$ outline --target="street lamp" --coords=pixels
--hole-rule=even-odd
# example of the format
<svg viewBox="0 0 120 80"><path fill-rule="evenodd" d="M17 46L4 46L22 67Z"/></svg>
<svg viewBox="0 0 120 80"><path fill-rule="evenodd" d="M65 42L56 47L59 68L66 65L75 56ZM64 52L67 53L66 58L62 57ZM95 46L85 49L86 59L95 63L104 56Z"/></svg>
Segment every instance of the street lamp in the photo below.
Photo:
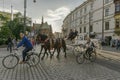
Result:
<svg viewBox="0 0 120 80"><path fill-rule="evenodd" d="M24 33L26 29L26 12L27 4L27 0L24 0ZM37 0L33 0L34 4L36 1Z"/></svg>
<svg viewBox="0 0 120 80"><path fill-rule="evenodd" d="M104 0L103 1L103 6L102 17L102 40L104 40Z"/></svg>
<svg viewBox="0 0 120 80"><path fill-rule="evenodd" d="M91 20L91 12L89 10L89 28L88 37L90 37L90 32Z"/></svg>

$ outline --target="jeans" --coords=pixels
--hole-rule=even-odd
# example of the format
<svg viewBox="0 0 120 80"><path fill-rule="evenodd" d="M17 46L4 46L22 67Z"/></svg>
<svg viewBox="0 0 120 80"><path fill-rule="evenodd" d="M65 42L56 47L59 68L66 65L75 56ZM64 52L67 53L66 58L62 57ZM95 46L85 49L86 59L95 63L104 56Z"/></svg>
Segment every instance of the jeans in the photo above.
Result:
<svg viewBox="0 0 120 80"><path fill-rule="evenodd" d="M27 51L28 52L33 49L32 47L30 48L25 48L22 53L23 60L24 62L27 55Z"/></svg>
<svg viewBox="0 0 120 80"><path fill-rule="evenodd" d="M117 45L116 48L118 50L120 46L120 45Z"/></svg>
<svg viewBox="0 0 120 80"><path fill-rule="evenodd" d="M8 52L10 49L10 53L12 53L12 43L9 42L7 48Z"/></svg>

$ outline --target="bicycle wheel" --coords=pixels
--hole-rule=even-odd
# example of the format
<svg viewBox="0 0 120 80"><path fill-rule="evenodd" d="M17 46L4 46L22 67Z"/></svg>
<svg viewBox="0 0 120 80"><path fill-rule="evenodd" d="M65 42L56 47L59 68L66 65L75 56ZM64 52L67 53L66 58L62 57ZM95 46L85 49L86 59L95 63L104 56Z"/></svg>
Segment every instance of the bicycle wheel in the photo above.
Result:
<svg viewBox="0 0 120 80"><path fill-rule="evenodd" d="M32 53L32 54L25 56L28 58L29 58L27 62L29 66L34 66L38 64L40 60L38 56L38 54L36 54Z"/></svg>
<svg viewBox="0 0 120 80"><path fill-rule="evenodd" d="M92 51L90 53L89 59L92 63L93 62L96 60L96 52Z"/></svg>
<svg viewBox="0 0 120 80"><path fill-rule="evenodd" d="M84 59L85 61L84 56L82 52L80 53L76 56L76 60L78 64L82 64L84 61Z"/></svg>
<svg viewBox="0 0 120 80"><path fill-rule="evenodd" d="M3 66L8 69L14 69L12 68L16 67L17 63L18 65L19 59L17 56L13 55L9 55L5 57L4 57L2 61Z"/></svg>

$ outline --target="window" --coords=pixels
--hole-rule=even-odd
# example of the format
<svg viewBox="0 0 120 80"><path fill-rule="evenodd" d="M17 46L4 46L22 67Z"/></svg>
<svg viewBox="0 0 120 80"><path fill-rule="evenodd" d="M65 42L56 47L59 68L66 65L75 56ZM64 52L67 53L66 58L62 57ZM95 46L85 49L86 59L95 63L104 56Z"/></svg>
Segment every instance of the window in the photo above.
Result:
<svg viewBox="0 0 120 80"><path fill-rule="evenodd" d="M93 21L93 13L89 13L89 17L90 21Z"/></svg>
<svg viewBox="0 0 120 80"><path fill-rule="evenodd" d="M119 12L120 10L120 3L116 3L115 8L115 12Z"/></svg>
<svg viewBox="0 0 120 80"><path fill-rule="evenodd" d="M105 22L105 30L109 30L109 22Z"/></svg>
<svg viewBox="0 0 120 80"><path fill-rule="evenodd" d="M93 10L93 1L91 4L91 10Z"/></svg>
<svg viewBox="0 0 120 80"><path fill-rule="evenodd" d="M109 8L106 8L105 11L105 16L108 16L109 14Z"/></svg>
<svg viewBox="0 0 120 80"><path fill-rule="evenodd" d="M109 0L105 0L105 4L109 3Z"/></svg>
<svg viewBox="0 0 120 80"><path fill-rule="evenodd" d="M80 11L80 15L82 16L82 8Z"/></svg>
<svg viewBox="0 0 120 80"><path fill-rule="evenodd" d="M84 33L86 33L86 27L84 27Z"/></svg>
<svg viewBox="0 0 120 80"><path fill-rule="evenodd" d="M89 30L91 32L93 32L93 26L91 24Z"/></svg>
<svg viewBox="0 0 120 80"><path fill-rule="evenodd" d="M73 21L73 15L71 15L71 21Z"/></svg>
<svg viewBox="0 0 120 80"><path fill-rule="evenodd" d="M84 13L86 13L87 9L87 7L84 8Z"/></svg>
<svg viewBox="0 0 120 80"><path fill-rule="evenodd" d="M120 22L120 20L118 19L116 19L116 28L119 28Z"/></svg>
<svg viewBox="0 0 120 80"><path fill-rule="evenodd" d="M86 23L86 16L84 16L84 23Z"/></svg>
<svg viewBox="0 0 120 80"><path fill-rule="evenodd" d="M82 33L82 28L80 28L80 33Z"/></svg>
<svg viewBox="0 0 120 80"><path fill-rule="evenodd" d="M82 24L82 19L80 19L80 24Z"/></svg>

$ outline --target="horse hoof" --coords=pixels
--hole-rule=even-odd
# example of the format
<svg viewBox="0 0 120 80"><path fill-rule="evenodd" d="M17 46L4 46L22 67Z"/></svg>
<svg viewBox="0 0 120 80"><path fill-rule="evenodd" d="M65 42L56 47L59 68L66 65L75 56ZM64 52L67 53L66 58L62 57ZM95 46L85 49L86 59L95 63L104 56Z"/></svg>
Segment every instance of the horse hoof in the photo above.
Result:
<svg viewBox="0 0 120 80"><path fill-rule="evenodd" d="M40 57L41 56L41 52L38 56Z"/></svg>
<svg viewBox="0 0 120 80"><path fill-rule="evenodd" d="M59 56L55 56L58 58L59 58Z"/></svg>
<svg viewBox="0 0 120 80"><path fill-rule="evenodd" d="M67 58L67 56L63 56L66 58Z"/></svg>
<svg viewBox="0 0 120 80"><path fill-rule="evenodd" d="M40 59L43 60L45 58L43 57Z"/></svg>
<svg viewBox="0 0 120 80"><path fill-rule="evenodd" d="M52 59L52 56L50 56L50 59Z"/></svg>
<svg viewBox="0 0 120 80"><path fill-rule="evenodd" d="M52 58L52 54L51 53L50 58Z"/></svg>

